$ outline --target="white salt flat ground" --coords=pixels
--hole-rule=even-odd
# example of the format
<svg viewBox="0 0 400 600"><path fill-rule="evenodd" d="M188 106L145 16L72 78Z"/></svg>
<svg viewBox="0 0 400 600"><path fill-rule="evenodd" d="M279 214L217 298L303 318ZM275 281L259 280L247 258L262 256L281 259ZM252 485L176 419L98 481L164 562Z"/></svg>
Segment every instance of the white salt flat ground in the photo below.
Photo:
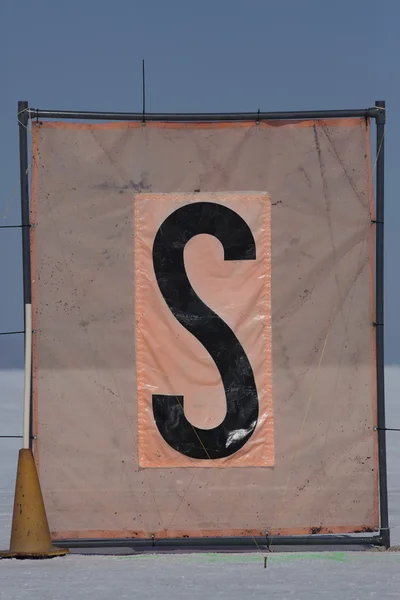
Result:
<svg viewBox="0 0 400 600"><path fill-rule="evenodd" d="M93 598L97 600L139 598L143 600L156 598L162 595L163 600L173 600L203 598L215 599L264 598L269 597L294 600L321 598L328 600L353 600L372 598L383 600L400 597L400 552L335 552L277 554L269 557L267 570L263 568L263 558L258 554L202 554L162 556L81 556L75 555L49 561L0 561L0 597L9 600L67 600ZM16 464L19 441L0 439L0 547L8 548ZM21 434L23 374L17 371L0 372L0 435L17 435ZM387 432L390 514L393 544L400 544L400 432ZM387 426L400 427L400 367L389 367L386 371Z"/></svg>
<svg viewBox="0 0 400 600"><path fill-rule="evenodd" d="M263 562L259 555L224 555L217 557L206 555L112 557L75 556L43 562L25 561L3 561L0 565L0 597L9 600L78 600L89 598L95 600L124 599L157 600L196 600L202 598L207 600L255 598L287 600L300 600L321 599L325 600L398 599L400 586L400 553L361 553L350 552L317 555L293 554L274 555L269 560L267 569L263 569Z"/></svg>

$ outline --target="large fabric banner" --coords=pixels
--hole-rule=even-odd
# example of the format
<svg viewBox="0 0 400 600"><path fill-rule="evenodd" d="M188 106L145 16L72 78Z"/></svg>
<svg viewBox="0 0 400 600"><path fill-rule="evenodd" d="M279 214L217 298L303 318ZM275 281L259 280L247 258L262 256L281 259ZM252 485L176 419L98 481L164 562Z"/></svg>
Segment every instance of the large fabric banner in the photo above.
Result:
<svg viewBox="0 0 400 600"><path fill-rule="evenodd" d="M241 536L374 531L379 527L373 284L374 209L372 192L369 123L361 119L344 120L259 123L113 123L109 124L33 123L32 201L33 375L35 455L51 528L55 539Z"/></svg>

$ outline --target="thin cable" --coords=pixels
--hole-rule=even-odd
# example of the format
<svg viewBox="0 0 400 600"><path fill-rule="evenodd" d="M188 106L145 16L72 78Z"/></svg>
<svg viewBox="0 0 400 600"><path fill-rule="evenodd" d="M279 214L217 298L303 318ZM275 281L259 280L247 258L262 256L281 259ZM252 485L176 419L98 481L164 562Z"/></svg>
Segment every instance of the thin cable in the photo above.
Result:
<svg viewBox="0 0 400 600"><path fill-rule="evenodd" d="M0 225L0 229L21 229L26 227L30 228L32 226L27 224L23 225L22 224L20 225Z"/></svg>
<svg viewBox="0 0 400 600"><path fill-rule="evenodd" d="M372 176L374 175L376 170L377 164L380 154L384 141L385 136L385 132L384 132L381 139L380 145L377 152L375 160L373 169Z"/></svg>
<svg viewBox="0 0 400 600"><path fill-rule="evenodd" d="M24 331L10 331L8 332L0 332L0 336L11 335L23 334L26 332Z"/></svg>
<svg viewBox="0 0 400 600"><path fill-rule="evenodd" d="M387 427L382 428L378 427L374 427L374 430L377 431L394 431L399 432L400 430L400 428L385 428Z"/></svg>
<svg viewBox="0 0 400 600"><path fill-rule="evenodd" d="M18 113L17 118L18 124L25 128L31 135L32 133L32 131L28 126L21 122L19 118L21 114L25 113L23 112L28 112L28 120L30 116L30 109L28 108L26 108L24 109Z"/></svg>
<svg viewBox="0 0 400 600"><path fill-rule="evenodd" d="M206 448L197 432L195 427L189 422L193 430L193 431L202 447L206 455L209 460L216 460L211 458ZM184 413L184 409L182 404L181 404L178 396L175 396L178 403L181 408L183 413Z"/></svg>

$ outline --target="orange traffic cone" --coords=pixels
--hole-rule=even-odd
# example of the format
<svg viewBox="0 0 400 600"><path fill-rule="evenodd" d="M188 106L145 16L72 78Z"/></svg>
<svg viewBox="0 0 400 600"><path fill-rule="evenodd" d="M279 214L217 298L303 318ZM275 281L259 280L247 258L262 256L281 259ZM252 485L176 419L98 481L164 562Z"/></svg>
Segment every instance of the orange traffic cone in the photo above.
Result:
<svg viewBox="0 0 400 600"><path fill-rule="evenodd" d="M0 551L0 558L35 559L42 559L63 556L68 553L68 549L61 549L53 547L43 499L33 454L30 449L20 449L19 454L16 483L10 547L9 551Z"/></svg>

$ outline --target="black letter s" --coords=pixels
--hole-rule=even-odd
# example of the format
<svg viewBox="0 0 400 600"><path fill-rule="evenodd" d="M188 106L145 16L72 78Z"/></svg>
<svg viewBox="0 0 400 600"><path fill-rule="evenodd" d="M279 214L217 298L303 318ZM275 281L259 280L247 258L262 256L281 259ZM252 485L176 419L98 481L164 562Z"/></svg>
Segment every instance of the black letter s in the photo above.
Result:
<svg viewBox="0 0 400 600"><path fill-rule="evenodd" d="M190 239L199 234L209 234L214 236L223 244L225 260L254 260L256 256L255 241L247 224L237 213L225 206L209 202L198 202L183 206L167 217L157 232L153 247L153 262L157 281L161 292L169 308L179 323L200 341L212 357L220 373L226 396L227 411L223 422L215 428L209 429L196 428L184 417L184 396L152 395L153 411L157 427L164 440L178 452L195 459L216 459L229 456L241 449L253 433L257 423L259 410L257 391L252 369L246 354L234 333L222 319L201 301L191 286L184 267L184 247Z"/></svg>

